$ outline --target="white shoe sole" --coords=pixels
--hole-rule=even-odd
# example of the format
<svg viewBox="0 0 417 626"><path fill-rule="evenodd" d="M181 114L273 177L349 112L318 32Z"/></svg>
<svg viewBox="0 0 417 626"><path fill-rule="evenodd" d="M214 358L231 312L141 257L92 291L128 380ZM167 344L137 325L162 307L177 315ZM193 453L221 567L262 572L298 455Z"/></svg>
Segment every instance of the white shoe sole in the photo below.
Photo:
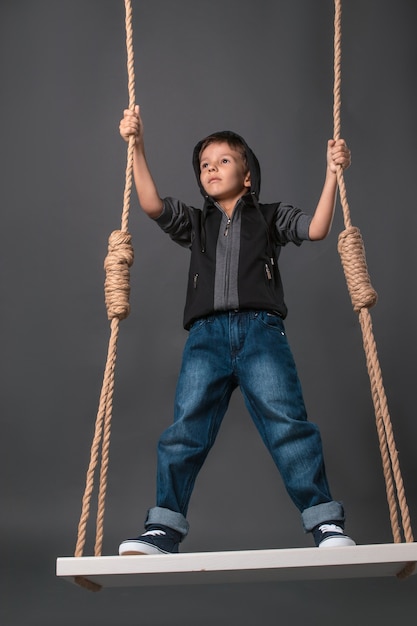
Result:
<svg viewBox="0 0 417 626"><path fill-rule="evenodd" d="M128 555L143 555L168 554L168 553L148 543L139 541L132 540L123 542L119 547L119 556Z"/></svg>

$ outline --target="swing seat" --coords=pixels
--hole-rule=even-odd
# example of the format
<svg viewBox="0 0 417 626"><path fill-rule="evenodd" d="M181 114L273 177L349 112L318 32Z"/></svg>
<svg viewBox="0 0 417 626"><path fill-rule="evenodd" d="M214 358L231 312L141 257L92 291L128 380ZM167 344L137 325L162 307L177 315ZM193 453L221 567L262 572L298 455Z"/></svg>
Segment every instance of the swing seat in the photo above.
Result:
<svg viewBox="0 0 417 626"><path fill-rule="evenodd" d="M158 555L79 557L61 557L57 559L57 576L74 583L80 582L79 577L100 587L118 587L203 584L245 583L377 577L400 576L407 564L417 561L417 542L409 543L377 544L335 548L308 548L207 552Z"/></svg>

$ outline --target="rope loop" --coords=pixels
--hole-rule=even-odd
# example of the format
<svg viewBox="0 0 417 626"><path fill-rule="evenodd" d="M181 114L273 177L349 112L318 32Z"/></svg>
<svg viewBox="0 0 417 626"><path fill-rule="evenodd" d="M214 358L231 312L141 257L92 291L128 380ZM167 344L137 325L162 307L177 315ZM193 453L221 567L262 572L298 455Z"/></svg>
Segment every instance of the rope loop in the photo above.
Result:
<svg viewBox="0 0 417 626"><path fill-rule="evenodd" d="M338 240L338 249L341 259L354 311L358 312L363 308L370 308L376 304L378 296L371 284L367 268L364 245L361 234L357 227L351 226L340 233Z"/></svg>
<svg viewBox="0 0 417 626"><path fill-rule="evenodd" d="M106 275L104 289L108 319L111 320L115 318L122 320L126 318L130 312L129 298L130 294L130 273L129 268L133 265L134 253L131 241L131 236L129 232L120 230L116 230L111 233L108 242L108 253L105 259L104 264Z"/></svg>

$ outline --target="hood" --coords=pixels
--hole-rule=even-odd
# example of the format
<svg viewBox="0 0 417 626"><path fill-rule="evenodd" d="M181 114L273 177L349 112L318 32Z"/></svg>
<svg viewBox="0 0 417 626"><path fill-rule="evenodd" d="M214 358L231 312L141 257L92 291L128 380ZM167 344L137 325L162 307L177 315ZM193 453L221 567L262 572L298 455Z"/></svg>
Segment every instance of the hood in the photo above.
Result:
<svg viewBox="0 0 417 626"><path fill-rule="evenodd" d="M250 193L255 197L256 201L259 199L260 188L261 184L261 175L260 166L257 158L251 149L240 135L231 131L222 131L222 134L228 135L231 138L237 139L242 143L244 147L251 177L251 184ZM200 182L200 166L199 157L200 151L205 139L200 140L194 148L192 163L200 191L205 199L206 201L209 197Z"/></svg>

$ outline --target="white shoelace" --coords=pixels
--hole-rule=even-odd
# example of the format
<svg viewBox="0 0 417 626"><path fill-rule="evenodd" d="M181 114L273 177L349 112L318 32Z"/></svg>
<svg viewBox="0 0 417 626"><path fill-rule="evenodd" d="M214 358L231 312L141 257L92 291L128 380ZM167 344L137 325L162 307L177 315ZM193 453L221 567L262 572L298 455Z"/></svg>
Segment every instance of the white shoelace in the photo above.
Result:
<svg viewBox="0 0 417 626"><path fill-rule="evenodd" d="M157 529L153 530L151 530L144 533L143 534L142 536L162 536L166 535L165 531Z"/></svg>
<svg viewBox="0 0 417 626"><path fill-rule="evenodd" d="M321 524L323 525L319 526L319 530L323 533L330 532L334 532L338 533L343 534L343 529L340 527L334 524Z"/></svg>

